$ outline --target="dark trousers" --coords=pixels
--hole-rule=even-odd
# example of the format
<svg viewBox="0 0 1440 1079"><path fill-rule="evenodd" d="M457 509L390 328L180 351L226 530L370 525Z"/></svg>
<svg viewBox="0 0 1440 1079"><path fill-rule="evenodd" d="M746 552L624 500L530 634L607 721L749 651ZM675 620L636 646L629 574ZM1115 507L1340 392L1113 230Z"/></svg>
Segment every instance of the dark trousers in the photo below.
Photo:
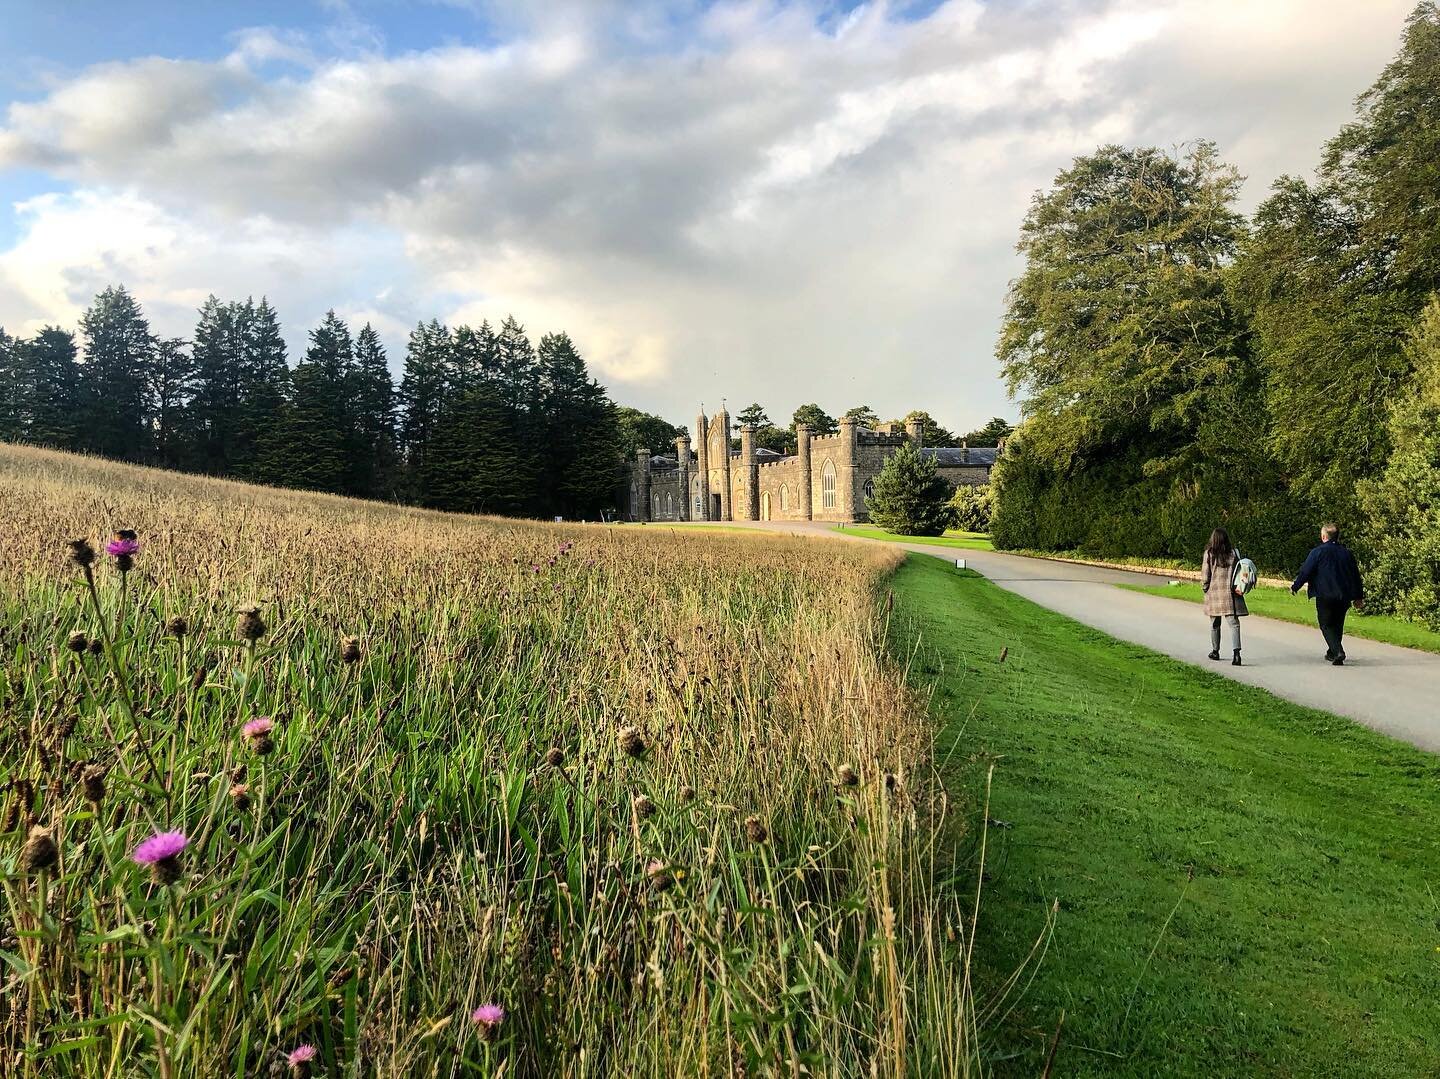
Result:
<svg viewBox="0 0 1440 1079"><path fill-rule="evenodd" d="M1332 657L1344 657L1342 642L1345 618L1351 603L1347 600L1334 600L1317 597L1315 600L1318 623L1327 644L1327 650Z"/></svg>

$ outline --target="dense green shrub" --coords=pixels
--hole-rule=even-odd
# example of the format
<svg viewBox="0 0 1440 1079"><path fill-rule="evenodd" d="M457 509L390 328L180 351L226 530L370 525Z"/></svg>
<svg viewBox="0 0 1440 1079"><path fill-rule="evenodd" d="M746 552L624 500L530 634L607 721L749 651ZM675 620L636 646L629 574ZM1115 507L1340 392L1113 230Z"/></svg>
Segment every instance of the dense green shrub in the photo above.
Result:
<svg viewBox="0 0 1440 1079"><path fill-rule="evenodd" d="M988 484L974 486L962 484L957 486L950 500L953 527L965 531L981 533L989 531L993 514L994 498L992 489Z"/></svg>

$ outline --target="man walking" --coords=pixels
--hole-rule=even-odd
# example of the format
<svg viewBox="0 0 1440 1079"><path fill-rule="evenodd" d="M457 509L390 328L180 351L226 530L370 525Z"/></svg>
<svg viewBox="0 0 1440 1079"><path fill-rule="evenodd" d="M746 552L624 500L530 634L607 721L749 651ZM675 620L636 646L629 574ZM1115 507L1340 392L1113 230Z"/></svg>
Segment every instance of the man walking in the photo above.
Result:
<svg viewBox="0 0 1440 1079"><path fill-rule="evenodd" d="M1292 595L1303 585L1308 585L1308 596L1315 600L1318 623L1327 644L1326 659L1336 666L1343 666L1345 657L1342 641L1345 617L1352 603L1358 608L1363 608L1363 589L1358 566L1351 552L1339 542L1339 527L1333 523L1325 523L1320 532L1321 543L1310 551L1291 588Z"/></svg>

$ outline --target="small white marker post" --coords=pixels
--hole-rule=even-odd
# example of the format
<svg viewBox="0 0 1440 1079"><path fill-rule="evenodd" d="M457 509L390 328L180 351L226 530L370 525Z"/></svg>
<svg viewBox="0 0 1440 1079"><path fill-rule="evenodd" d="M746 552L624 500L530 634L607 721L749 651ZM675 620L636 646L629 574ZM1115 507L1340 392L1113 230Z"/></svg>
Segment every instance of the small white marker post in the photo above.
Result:
<svg viewBox="0 0 1440 1079"><path fill-rule="evenodd" d="M965 569L965 558L957 558L955 561L957 569Z"/></svg>

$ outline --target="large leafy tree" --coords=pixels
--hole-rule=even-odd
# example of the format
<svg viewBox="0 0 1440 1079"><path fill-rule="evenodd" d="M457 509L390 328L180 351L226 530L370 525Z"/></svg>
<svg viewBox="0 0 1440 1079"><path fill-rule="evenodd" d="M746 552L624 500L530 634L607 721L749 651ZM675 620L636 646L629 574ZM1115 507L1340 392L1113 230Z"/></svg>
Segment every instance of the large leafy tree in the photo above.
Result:
<svg viewBox="0 0 1440 1079"><path fill-rule="evenodd" d="M1269 446L1289 473L1296 490L1320 501L1336 516L1351 512L1355 482L1382 469L1388 452L1387 418L1390 399L1408 378L1412 361L1404 346L1407 331L1432 292L1440 287L1440 108L1440 9L1430 0L1418 5L1408 20L1399 53L1357 103L1356 118L1328 143L1314 182L1284 176L1257 212L1255 232L1234 272L1234 292L1250 313L1265 379L1268 408L1276 420L1269 432Z"/></svg>
<svg viewBox="0 0 1440 1079"><path fill-rule="evenodd" d="M938 475L934 458L923 453L907 441L889 457L874 481L873 493L867 504L870 521L886 530L899 535L935 536L943 533L953 518L949 502L952 491L950 485Z"/></svg>
<svg viewBox="0 0 1440 1079"><path fill-rule="evenodd" d="M674 441L685 429L669 423L660 416L642 411L629 406L617 406L615 412L618 430L619 450L623 456L632 457L638 448L648 448L652 454L666 454L675 452Z"/></svg>
<svg viewBox="0 0 1440 1079"><path fill-rule="evenodd" d="M1369 522L1368 547L1374 552L1368 585L1379 605L1440 630L1440 298L1426 308L1406 352L1415 371L1404 391L1393 396L1386 430L1391 450L1380 476L1361 485L1361 501Z"/></svg>
<svg viewBox="0 0 1440 1079"><path fill-rule="evenodd" d="M789 430L793 434L797 426L802 423L807 424L810 428L812 435L818 435L822 436L835 434L838 430L838 424L835 419L823 411L817 404L810 403L799 406L793 414Z"/></svg>
<svg viewBox="0 0 1440 1079"><path fill-rule="evenodd" d="M968 445L975 447L994 447L1013 432L1013 427L1008 421L1001 417L992 417L985 425L970 432L962 437Z"/></svg>

